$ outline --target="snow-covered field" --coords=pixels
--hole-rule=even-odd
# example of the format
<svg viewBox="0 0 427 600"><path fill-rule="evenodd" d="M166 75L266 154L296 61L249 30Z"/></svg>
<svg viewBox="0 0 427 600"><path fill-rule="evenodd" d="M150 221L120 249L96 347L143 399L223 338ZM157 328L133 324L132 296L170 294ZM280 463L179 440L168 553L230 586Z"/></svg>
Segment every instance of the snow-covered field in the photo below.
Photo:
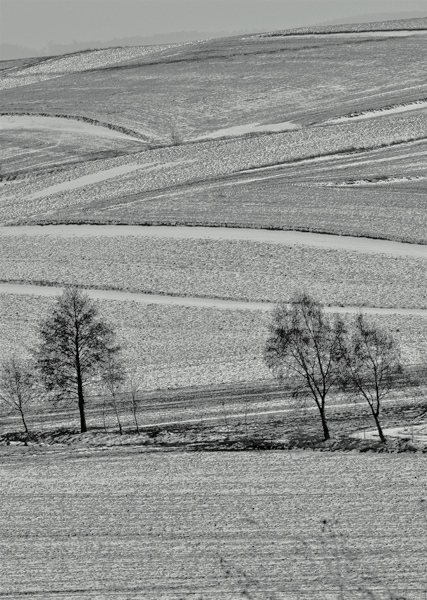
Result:
<svg viewBox="0 0 427 600"><path fill-rule="evenodd" d="M0 227L0 239L4 237L27 236L31 237L48 236L64 238L94 237L134 237L174 239L225 240L245 241L292 246L298 245L356 252L367 254L384 254L390 256L427 258L427 245L406 243L360 237L345 236L288 230L275 230L223 227L142 226L128 225L85 225L60 224L56 225L36 225L5 227Z"/></svg>
<svg viewBox="0 0 427 600"><path fill-rule="evenodd" d="M0 77L4 98L4 110L37 113L36 107L42 107L45 114L92 118L130 129L161 143L171 142L172 133L180 140L189 141L224 130L244 131L267 124L291 123L308 125L346 114L384 107L397 103L410 103L426 97L424 80L422 76L422 59L425 36L413 33L404 37L398 34L376 39L367 35L361 40L346 36L302 36L238 37L165 47L114 48L51 58L36 65L12 68ZM115 106L108 100L114 94ZM318 75L323 72L327 73L327 79ZM331 59L335 69L330 69Z"/></svg>
<svg viewBox="0 0 427 600"><path fill-rule="evenodd" d="M372 322L388 330L400 344L404 365L425 365L427 354L427 205L425 170L427 151L427 91L422 66L427 19L404 23L380 24L374 33L359 32L360 27L302 30L303 36L248 36L181 45L97 50L12 66L0 73L3 112L32 114L0 117L0 359L14 354L27 358L37 343L39 322L51 312L57 296L67 284L85 287L106 320L116 329L126 368L138 378L145 393L156 390L156 409L141 419L141 424L207 419L218 421L220 406L201 406L200 386L264 386L273 381L262 356L275 303L303 288L348 322L362 309ZM205 599L338 600L358 598L425 600L427 577L425 454L365 454L349 452L144 452L143 447L116 446L112 435L103 449L89 432L77 446L0 446L0 534L4 548L0 562L0 596L5 598L159 600ZM276 411L286 437L288 409L281 396L255 398L253 407L267 419ZM426 440L426 425L416 421L413 427L386 429L385 435ZM56 406L38 415L42 430L70 424ZM192 388L196 410L185 395L181 409L167 399L178 388ZM230 409L236 418L243 411L236 401ZM359 436L375 438L374 431L361 431ZM365 426L362 418L351 432ZM166 443L174 434L164 431Z"/></svg>
<svg viewBox="0 0 427 600"><path fill-rule="evenodd" d="M135 141L142 141L138 138L135 138L116 130L73 119L58 118L34 115L0 115L0 131L20 129L39 130L51 130L61 132L69 132L82 133L95 136L116 138L121 139L131 139Z"/></svg>
<svg viewBox="0 0 427 600"><path fill-rule="evenodd" d="M59 286L73 283L86 287L178 296L217 298L258 302L288 300L294 290L310 288L312 293L321 301L329 305L382 307L395 309L410 308L426 308L427 289L424 274L427 268L427 246L415 246L411 256L411 244L402 244L403 256L398 256L392 242L384 242L385 247L392 246L390 254L378 252L381 242L377 241L376 252L363 251L363 244L354 244L358 251L352 251L351 238L340 240L334 249L333 235L320 246L316 240L310 245L310 238L304 243L304 234L295 236L293 242L276 243L227 237L199 236L189 228L186 237L142 235L116 236L86 236L0 235L1 260L0 265L0 280L7 281L54 284Z"/></svg>
<svg viewBox="0 0 427 600"><path fill-rule="evenodd" d="M0 91L39 83L73 74L125 63L166 49L175 47L175 45L156 46L147 46L112 48L79 52L57 57L49 57L30 67L10 69L0 79Z"/></svg>
<svg viewBox="0 0 427 600"><path fill-rule="evenodd" d="M158 192L203 181L210 182L241 173L251 173L256 179L267 174L256 172L269 166L273 169L304 167L306 161L307 170L326 159L332 165L343 157L391 146L402 146L427 137L427 114L389 115L373 122L364 121L310 128L254 138L207 142L157 149L112 159L89 161L69 169L28 179L21 183L8 182L2 189L3 198L0 204L0 222L33 220L60 217L64 218L69 211L82 210L87 217L98 205L108 210L108 204L121 204L132 196L154 191ZM131 167L130 172L110 177L117 167ZM138 212L143 216L145 209L144 202ZM414 153L420 149L414 146ZM93 180L87 177L93 174Z"/></svg>
<svg viewBox="0 0 427 600"><path fill-rule="evenodd" d="M167 47L108 49L53 58L32 65L18 64L2 73L4 110L19 115L0 117L5 174L0 186L0 224L68 223L105 223L108 227L60 229L0 229L0 277L3 291L3 347L19 347L28 323L26 310L13 312L12 303L33 303L38 316L53 299L20 294L37 290L24 284L48 284L37 292L52 294L55 288L74 283L91 289L112 313L124 339L134 348L131 361L142 370L150 354L138 347L141 339L159 337L156 348L149 346L155 364L148 377L150 386L192 384L197 381L234 381L267 376L262 357L267 303L289 298L294 289L306 288L328 305L348 312L364 305L401 337L407 358L416 363L425 344L427 208L424 190L427 130L426 91L419 69L423 35L394 35L394 30L377 44L368 34L363 41L347 43L345 35L314 38L240 37ZM176 368L163 360L171 345L181 350ZM217 228L155 228L158 224L208 226ZM151 141L144 146L123 131L133 131ZM177 315L172 338L167 331L172 315ZM260 231L263 227L303 231ZM327 68L328 84L317 75ZM146 224L154 227L134 229L131 224ZM347 114L348 121L331 122Z"/></svg>
<svg viewBox="0 0 427 600"><path fill-rule="evenodd" d="M142 303L127 299L98 300L98 305L102 315L117 329L129 370L136 370L140 376L145 390L271 379L271 374L263 362L263 350L271 317L269 310L220 309L207 306L193 306L147 303L148 298ZM44 287L40 295L0 293L0 354L5 355L13 352L25 356L37 341L37 328L39 320L47 315L54 301L55 290ZM403 361L409 364L418 364L427 354L427 320L425 316L379 311L384 314L369 315L374 322L392 332L402 346Z"/></svg>
<svg viewBox="0 0 427 600"><path fill-rule="evenodd" d="M348 121L369 119L390 114L395 114L408 112L416 110L421 110L425 111L427 108L427 100L418 100L420 101L401 105L388 106L381 108L343 116L328 120L327 123L338 123Z"/></svg>
<svg viewBox="0 0 427 600"><path fill-rule="evenodd" d="M226 137L237 137L243 135L258 133L273 133L296 130L301 128L298 124L289 122L281 122L283 123L266 124L254 123L243 125L235 126L217 130L203 136L199 136L194 140L201 140L214 139Z"/></svg>
<svg viewBox="0 0 427 600"><path fill-rule="evenodd" d="M275 308L276 303L268 301L261 302L230 300L213 297L197 297L150 293L124 292L117 290L85 288L85 292L92 298L98 300L107 300L128 301L148 305L153 304L157 305L223 309L231 311L235 310L266 311L271 311ZM361 312L367 315L382 315L419 316L427 318L427 309L409 308L391 308L362 306L325 306L325 313L357 315ZM41 285L26 283L0 283L0 294L25 295L33 295L39 297L57 297L64 289L48 283Z"/></svg>
<svg viewBox="0 0 427 600"><path fill-rule="evenodd" d="M71 455L56 452L43 454L36 449L15 456L10 446L7 456L2 456L0 471L2 481L0 529L8 547L2 558L2 592L7 597L113 598L146 600L219 597L228 600L242 597L299 600L377 597L423 600L427 584L426 512L424 494L425 456L324 453L302 451L284 452L163 453L159 454L84 451Z"/></svg>

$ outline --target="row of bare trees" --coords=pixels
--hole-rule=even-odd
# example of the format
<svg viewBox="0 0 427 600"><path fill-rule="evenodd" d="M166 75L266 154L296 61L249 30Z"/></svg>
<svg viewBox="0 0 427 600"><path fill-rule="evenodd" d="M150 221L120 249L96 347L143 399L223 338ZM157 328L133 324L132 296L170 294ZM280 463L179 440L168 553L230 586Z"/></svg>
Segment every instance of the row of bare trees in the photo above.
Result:
<svg viewBox="0 0 427 600"><path fill-rule="evenodd" d="M99 314L96 305L87 294L75 287L65 289L48 317L39 324L39 343L30 360L23 360L13 356L0 365L0 401L11 409L19 413L26 433L29 434L25 415L27 407L37 398L45 396L55 404L65 401L77 402L79 412L81 432L87 432L86 413L87 393L89 389L104 392L103 414L105 423L105 413L107 401L111 404L116 417L120 433L122 433L122 425L119 410L119 401L126 379L129 386L132 414L138 434L139 428L137 415L139 384L135 375L128 379L114 331Z"/></svg>
<svg viewBox="0 0 427 600"><path fill-rule="evenodd" d="M317 302L306 293L300 293L293 297L290 305L280 303L274 314L265 350L265 359L267 364L278 379L289 381L295 395L311 396L319 411L325 441L330 438L326 412L327 401L331 392L340 390L353 391L367 402L382 442L386 441L380 422L380 411L383 400L388 396L395 386L397 377L403 374L403 369L399 347L397 342L390 333L371 322L361 313L357 314L349 325L340 315L328 316L321 304Z"/></svg>
<svg viewBox="0 0 427 600"><path fill-rule="evenodd" d="M327 315L322 305L303 292L293 297L290 304L279 304L274 313L265 350L265 360L275 376L292 387L294 394L312 397L319 411L325 440L330 438L326 409L331 392L342 390L355 392L366 401L374 419L381 441L386 442L380 422L380 410L383 401L394 388L396 380L403 372L399 348L391 334L369 322L361 312L350 323L338 315ZM25 409L37 397L45 395L55 403L72 400L78 405L81 432L87 432L86 413L87 390L96 385L104 391L103 418L105 427L106 403L110 403L117 420L118 428L122 434L120 408L126 373L114 331L99 314L96 305L88 296L76 287L65 289L48 317L40 323L38 347L33 351L33 360L24 362L13 357L3 363L0 369L0 401L19 413L26 433L28 429L25 417ZM138 434L138 380L131 376L126 387L133 417Z"/></svg>

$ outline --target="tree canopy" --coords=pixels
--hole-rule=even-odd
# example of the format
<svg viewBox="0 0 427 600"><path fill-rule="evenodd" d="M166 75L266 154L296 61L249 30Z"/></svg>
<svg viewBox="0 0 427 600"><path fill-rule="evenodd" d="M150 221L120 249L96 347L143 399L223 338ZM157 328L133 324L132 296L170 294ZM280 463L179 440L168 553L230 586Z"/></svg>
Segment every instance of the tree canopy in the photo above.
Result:
<svg viewBox="0 0 427 600"><path fill-rule="evenodd" d="M285 303L279 304L274 312L269 334L264 353L265 361L278 379L288 379L296 395L302 392L307 393L313 398L319 410L325 440L329 439L330 435L325 412L327 395L333 387L338 385L341 380L340 339L344 331L344 325L339 317L329 318L324 312L323 307L306 293L299 293L292 298L289 306Z"/></svg>
<svg viewBox="0 0 427 600"><path fill-rule="evenodd" d="M40 325L40 344L36 352L37 363L44 386L56 401L73 399L77 401L79 407L81 431L87 431L85 412L85 389L100 374L109 357L119 351L113 330L99 314L95 302L85 293L75 287L65 288L63 293L58 299L51 314Z"/></svg>

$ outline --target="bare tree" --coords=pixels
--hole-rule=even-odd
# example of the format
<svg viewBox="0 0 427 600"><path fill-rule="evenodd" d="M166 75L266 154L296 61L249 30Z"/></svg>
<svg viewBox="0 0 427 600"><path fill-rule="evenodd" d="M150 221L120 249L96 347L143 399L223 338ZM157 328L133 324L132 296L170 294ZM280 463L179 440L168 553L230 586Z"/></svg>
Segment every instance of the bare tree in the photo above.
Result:
<svg viewBox="0 0 427 600"><path fill-rule="evenodd" d="M385 397L391 393L396 384L396 376L403 373L399 346L390 333L374 324L370 324L361 312L355 320L353 329L345 338L341 338L341 352L344 362L343 379L342 384L345 389L349 384L367 401L375 421L379 436L382 442L386 444L386 440L379 419L381 404Z"/></svg>
<svg viewBox="0 0 427 600"><path fill-rule="evenodd" d="M19 412L25 432L28 436L29 432L25 417L25 409L34 400L37 395L37 388L34 370L34 365L29 361L21 360L13 356L1 364L0 369L0 401L17 412Z"/></svg>
<svg viewBox="0 0 427 600"><path fill-rule="evenodd" d="M140 382L134 373L129 376L130 391L130 395L131 407L134 420L138 436L140 433L139 425L137 416L138 408L138 395L140 391Z"/></svg>
<svg viewBox="0 0 427 600"><path fill-rule="evenodd" d="M173 124L170 129L170 136L171 142L173 146L177 146L181 144L182 142L182 138L180 134L179 134L175 125Z"/></svg>
<svg viewBox="0 0 427 600"><path fill-rule="evenodd" d="M125 379L125 373L122 361L118 353L119 349L116 345L115 347L108 348L104 367L101 375L101 379L110 396L110 399L115 413L120 435L123 433L118 407L119 395Z"/></svg>
<svg viewBox="0 0 427 600"><path fill-rule="evenodd" d="M42 381L46 389L55 401L68 400L76 400L79 408L81 432L87 432L85 412L85 397L86 389L101 372L107 361L108 353L118 351L113 330L99 315L96 304L87 295L75 287L65 289L54 307L51 315L40 324L40 344L35 354Z"/></svg>
<svg viewBox="0 0 427 600"><path fill-rule="evenodd" d="M292 298L290 307L284 303L278 305L275 311L264 353L265 361L278 379L288 379L296 397L302 393L311 395L319 411L325 440L330 438L325 410L327 397L332 388L339 385L341 378L341 361L339 356L340 338L343 334L344 328L342 320L337 316L330 320L324 313L322 305L314 300L306 293L299 293Z"/></svg>

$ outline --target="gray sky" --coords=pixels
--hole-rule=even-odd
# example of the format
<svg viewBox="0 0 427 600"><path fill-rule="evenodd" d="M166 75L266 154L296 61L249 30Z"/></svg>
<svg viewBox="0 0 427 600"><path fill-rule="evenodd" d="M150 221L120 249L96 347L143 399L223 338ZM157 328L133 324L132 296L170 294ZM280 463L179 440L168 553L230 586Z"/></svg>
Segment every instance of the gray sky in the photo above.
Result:
<svg viewBox="0 0 427 600"><path fill-rule="evenodd" d="M427 13L427 0L422 0L0 0L0 43L17 44L33 48L45 47L49 41L63 44L93 40L105 41L116 38L182 31L219 31L228 32L248 30L267 30L294 27L372 13L395 13L407 11L419 11Z"/></svg>

